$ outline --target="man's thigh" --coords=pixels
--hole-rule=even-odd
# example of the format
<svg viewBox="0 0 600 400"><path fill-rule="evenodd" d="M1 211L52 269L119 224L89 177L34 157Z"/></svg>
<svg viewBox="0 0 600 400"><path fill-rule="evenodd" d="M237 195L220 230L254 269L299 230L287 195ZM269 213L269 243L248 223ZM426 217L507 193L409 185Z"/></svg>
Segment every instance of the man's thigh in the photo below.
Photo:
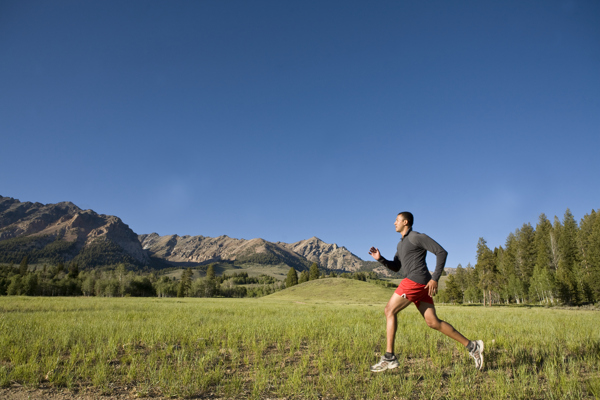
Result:
<svg viewBox="0 0 600 400"><path fill-rule="evenodd" d="M386 311L395 314L402 310L412 303L412 302L405 297L401 296L394 292L391 297L386 306Z"/></svg>
<svg viewBox="0 0 600 400"><path fill-rule="evenodd" d="M437 322L439 319L437 316L435 306L434 304L421 301L423 302L420 302L417 308L428 324Z"/></svg>

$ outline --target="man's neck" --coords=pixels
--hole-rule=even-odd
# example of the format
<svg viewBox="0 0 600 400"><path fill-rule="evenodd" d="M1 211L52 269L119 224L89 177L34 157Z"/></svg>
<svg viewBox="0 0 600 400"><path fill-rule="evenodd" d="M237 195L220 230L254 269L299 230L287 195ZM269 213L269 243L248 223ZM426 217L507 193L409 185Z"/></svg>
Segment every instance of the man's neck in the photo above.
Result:
<svg viewBox="0 0 600 400"><path fill-rule="evenodd" d="M410 227L406 227L400 232L402 236L403 239L406 236L411 229Z"/></svg>

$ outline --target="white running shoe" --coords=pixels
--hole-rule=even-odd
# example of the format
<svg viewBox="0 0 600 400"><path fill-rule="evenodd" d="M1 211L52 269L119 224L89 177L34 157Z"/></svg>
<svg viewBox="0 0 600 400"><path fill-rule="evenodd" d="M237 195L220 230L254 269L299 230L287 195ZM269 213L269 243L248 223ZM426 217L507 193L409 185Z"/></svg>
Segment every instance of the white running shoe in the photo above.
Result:
<svg viewBox="0 0 600 400"><path fill-rule="evenodd" d="M393 369L398 367L399 365L398 361L395 355L391 358L386 358L384 354L378 363L372 366L371 366L370 370L373 372L380 372L384 371L388 369Z"/></svg>
<svg viewBox="0 0 600 400"><path fill-rule="evenodd" d="M474 341L475 345L472 351L469 352L470 356L475 360L475 365L477 370L482 370L484 366L484 358L483 356L484 344L482 340L476 340L478 341Z"/></svg>

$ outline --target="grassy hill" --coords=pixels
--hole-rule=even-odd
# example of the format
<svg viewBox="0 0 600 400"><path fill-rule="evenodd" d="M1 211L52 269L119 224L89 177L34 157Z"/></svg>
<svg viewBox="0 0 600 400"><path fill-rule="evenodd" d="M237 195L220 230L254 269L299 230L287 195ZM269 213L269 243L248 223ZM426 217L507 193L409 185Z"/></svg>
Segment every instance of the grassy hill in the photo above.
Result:
<svg viewBox="0 0 600 400"><path fill-rule="evenodd" d="M335 278L325 278L307 282L288 288L265 297L265 299L284 300L307 302L337 302L351 304L386 304L394 291L394 288L385 288L375 284L351 279Z"/></svg>

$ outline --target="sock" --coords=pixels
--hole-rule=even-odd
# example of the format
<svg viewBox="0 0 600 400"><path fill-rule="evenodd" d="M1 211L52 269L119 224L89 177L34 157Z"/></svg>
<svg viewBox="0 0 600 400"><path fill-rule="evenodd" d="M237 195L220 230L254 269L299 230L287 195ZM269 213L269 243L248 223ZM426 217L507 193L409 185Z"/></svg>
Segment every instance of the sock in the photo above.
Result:
<svg viewBox="0 0 600 400"><path fill-rule="evenodd" d="M385 358L389 360L389 359L393 359L395 357L394 353L386 352L385 354Z"/></svg>
<svg viewBox="0 0 600 400"><path fill-rule="evenodd" d="M471 352L475 347L475 342L473 341L469 341L468 345L466 347L469 352Z"/></svg>

